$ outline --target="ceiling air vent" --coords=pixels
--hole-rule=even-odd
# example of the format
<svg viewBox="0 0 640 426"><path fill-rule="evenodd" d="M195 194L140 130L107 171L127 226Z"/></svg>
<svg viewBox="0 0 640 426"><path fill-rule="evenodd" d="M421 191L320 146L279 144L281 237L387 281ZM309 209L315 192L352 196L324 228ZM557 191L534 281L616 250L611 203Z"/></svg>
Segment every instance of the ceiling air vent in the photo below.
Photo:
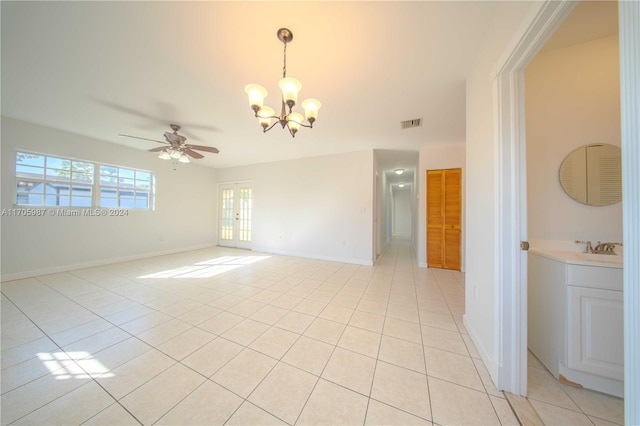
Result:
<svg viewBox="0 0 640 426"><path fill-rule="evenodd" d="M404 129L412 128L421 126L422 122L422 118L416 118L418 119L414 119L403 121L401 121L401 128Z"/></svg>

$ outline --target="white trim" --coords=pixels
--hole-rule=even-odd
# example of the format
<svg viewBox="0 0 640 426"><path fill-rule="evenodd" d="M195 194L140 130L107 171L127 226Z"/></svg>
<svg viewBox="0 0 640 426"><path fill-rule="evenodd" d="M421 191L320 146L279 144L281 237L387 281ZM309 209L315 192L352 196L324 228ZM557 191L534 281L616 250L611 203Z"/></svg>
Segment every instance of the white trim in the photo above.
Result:
<svg viewBox="0 0 640 426"><path fill-rule="evenodd" d="M526 148L524 134L524 100L523 73L525 67L576 4L568 1L546 1L542 3L535 3L495 68L496 72L493 87L495 120L494 125L497 139L495 156L498 167L495 185L498 196L496 200L496 264L497 278L496 305L499 311L495 326L497 363L496 386L500 389L519 395L527 395L527 310L526 255L521 253L519 242L526 239L526 173L525 160Z"/></svg>
<svg viewBox="0 0 640 426"><path fill-rule="evenodd" d="M491 377L495 377L498 373L498 365L489 354L485 348L482 344L482 340L478 338L475 332L475 328L470 325L466 313L463 317L463 323L465 327L468 332L469 336L474 344L476 349L487 369Z"/></svg>
<svg viewBox="0 0 640 426"><path fill-rule="evenodd" d="M39 276L56 273L65 272L87 268L112 264L148 258L178 253L209 248L218 246L214 243L206 243L193 246L165 250L127 256L99 260L45 268L7 274L2 275L0 281L4 282L21 279Z"/></svg>
<svg viewBox="0 0 640 426"><path fill-rule="evenodd" d="M367 266L373 266L374 262L370 260L357 259L336 257L305 253L297 252L293 252L278 250L274 250L267 248L263 249L259 247L253 247L251 251L269 254L273 254L296 257L329 261L343 263L353 264Z"/></svg>
<svg viewBox="0 0 640 426"><path fill-rule="evenodd" d="M623 273L624 313L625 371L624 375L625 413L625 424L634 425L640 424L640 257L640 98L640 1L619 1L618 5L619 11L620 74L622 140L623 218L623 227L624 249L623 256L624 268Z"/></svg>

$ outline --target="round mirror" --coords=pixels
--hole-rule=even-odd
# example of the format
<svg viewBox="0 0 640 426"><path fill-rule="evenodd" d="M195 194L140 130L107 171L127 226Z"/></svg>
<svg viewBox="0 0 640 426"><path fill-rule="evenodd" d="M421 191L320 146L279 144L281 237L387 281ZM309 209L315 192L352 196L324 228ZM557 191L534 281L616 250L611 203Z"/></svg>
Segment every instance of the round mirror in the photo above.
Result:
<svg viewBox="0 0 640 426"><path fill-rule="evenodd" d="M614 204L621 201L622 197L621 178L621 147L608 144L594 144L580 147L570 153L563 161L560 167L559 176L561 185L567 195L573 199L583 204L593 206L604 206Z"/></svg>

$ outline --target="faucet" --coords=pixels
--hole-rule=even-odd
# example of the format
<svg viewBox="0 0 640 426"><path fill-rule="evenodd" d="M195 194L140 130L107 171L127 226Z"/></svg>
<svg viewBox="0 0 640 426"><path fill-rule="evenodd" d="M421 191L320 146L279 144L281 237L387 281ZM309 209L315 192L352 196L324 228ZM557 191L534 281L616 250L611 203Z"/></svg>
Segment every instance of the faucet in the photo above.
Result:
<svg viewBox="0 0 640 426"><path fill-rule="evenodd" d="M575 243L578 244L586 244L585 251L584 249L584 253L594 253L594 252L591 241L585 241L575 240Z"/></svg>
<svg viewBox="0 0 640 426"><path fill-rule="evenodd" d="M614 255L616 254L614 250L616 245L622 245L622 243L615 243L611 242L601 243L598 240L598 243L594 249L593 248L593 253Z"/></svg>

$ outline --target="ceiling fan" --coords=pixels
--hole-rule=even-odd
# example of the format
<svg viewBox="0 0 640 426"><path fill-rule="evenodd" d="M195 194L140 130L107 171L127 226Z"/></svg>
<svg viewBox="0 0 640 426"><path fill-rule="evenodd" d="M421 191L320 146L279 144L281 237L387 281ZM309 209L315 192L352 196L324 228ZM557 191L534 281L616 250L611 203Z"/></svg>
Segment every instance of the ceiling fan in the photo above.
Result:
<svg viewBox="0 0 640 426"><path fill-rule="evenodd" d="M217 154L219 151L216 147L188 144L186 142L187 138L177 133L182 127L176 124L171 124L170 126L173 132L168 131L164 133L165 141L158 140L128 135L120 134L120 136L151 141L163 144L167 146L149 149L148 152L160 152L159 158L167 160L172 159L185 163L189 163L189 157L196 159L204 158L204 155L195 151L203 151Z"/></svg>

